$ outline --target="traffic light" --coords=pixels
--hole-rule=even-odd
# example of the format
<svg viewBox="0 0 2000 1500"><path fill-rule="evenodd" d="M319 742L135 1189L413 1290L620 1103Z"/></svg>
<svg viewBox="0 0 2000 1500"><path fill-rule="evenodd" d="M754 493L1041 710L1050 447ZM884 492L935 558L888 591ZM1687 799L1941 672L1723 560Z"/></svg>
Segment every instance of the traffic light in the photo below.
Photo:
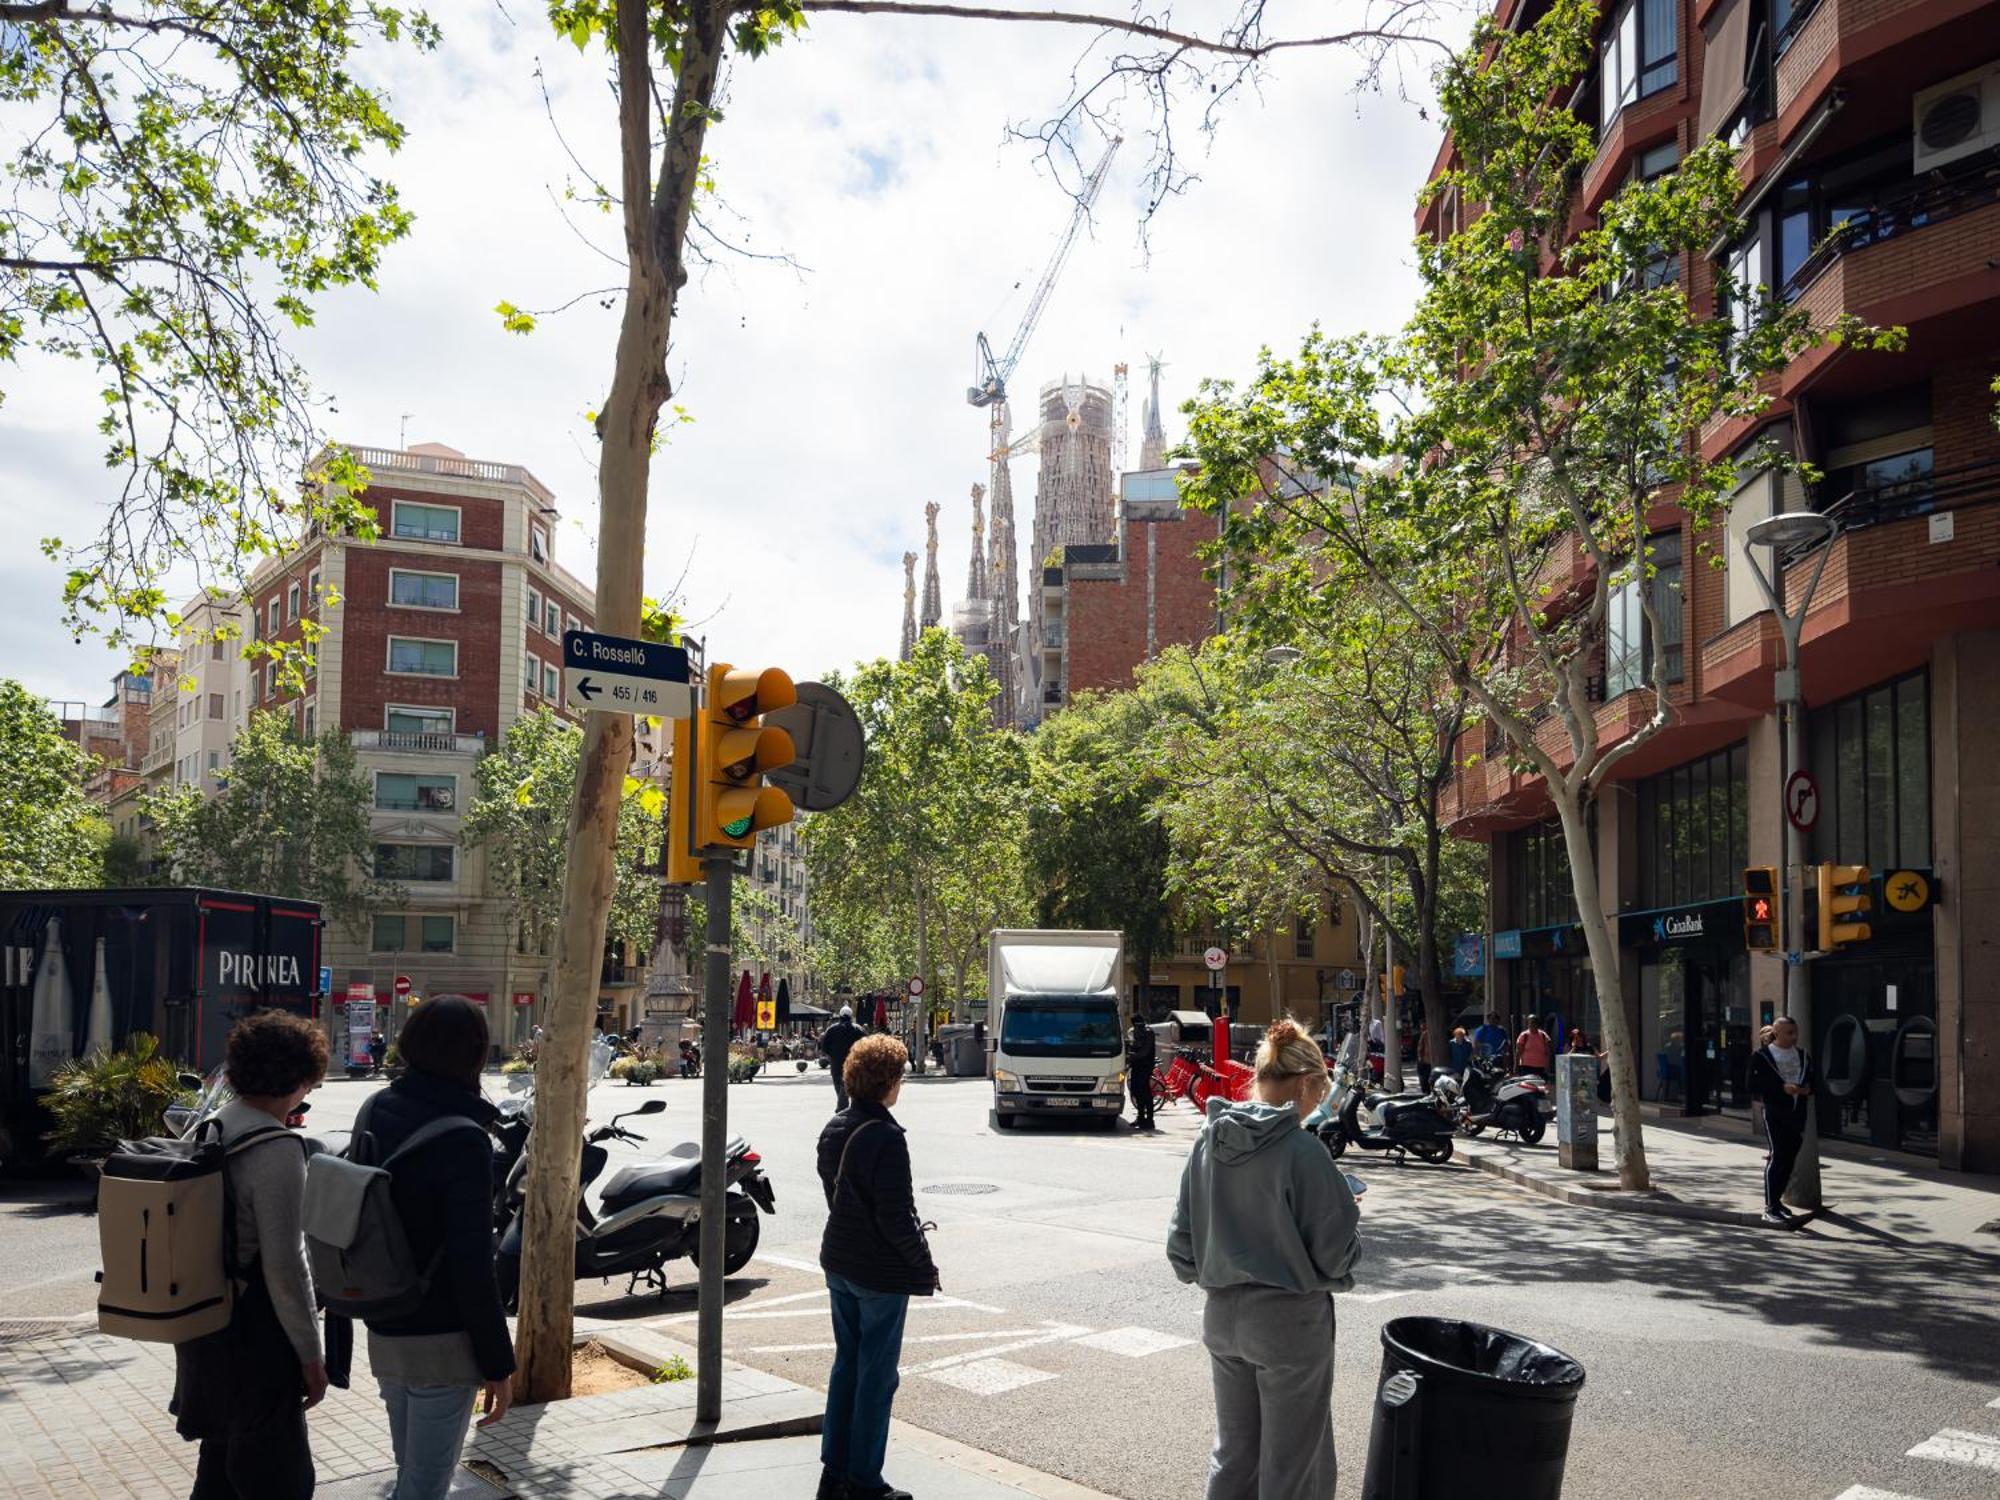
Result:
<svg viewBox="0 0 2000 1500"><path fill-rule="evenodd" d="M1777 951L1781 946L1779 935L1777 871L1775 867L1747 867L1742 871L1743 891L1743 917L1745 948L1750 951Z"/></svg>
<svg viewBox="0 0 2000 1500"><path fill-rule="evenodd" d="M1817 885L1819 951L1830 952L1843 946L1866 941L1872 934L1867 922L1851 919L1865 916L1873 907L1868 887L1871 877L1869 866L1824 864L1816 867Z"/></svg>
<svg viewBox="0 0 2000 1500"><path fill-rule="evenodd" d="M797 697L791 678L778 667L755 671L719 664L709 668L695 751L697 774L690 789L696 800L695 845L698 849L751 849L760 830L792 821L794 806L786 792L763 784L763 774L789 764L796 756L790 733L762 722L762 714L792 705Z"/></svg>

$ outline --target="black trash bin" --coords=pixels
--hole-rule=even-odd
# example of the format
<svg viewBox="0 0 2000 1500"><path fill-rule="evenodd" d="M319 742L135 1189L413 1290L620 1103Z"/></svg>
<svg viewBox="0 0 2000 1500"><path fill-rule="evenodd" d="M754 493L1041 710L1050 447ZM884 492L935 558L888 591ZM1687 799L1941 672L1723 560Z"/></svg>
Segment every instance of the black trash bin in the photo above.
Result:
<svg viewBox="0 0 2000 1500"><path fill-rule="evenodd" d="M1586 1374L1578 1362L1548 1345L1492 1327L1450 1318L1408 1317L1391 1320L1380 1332L1384 1352L1361 1500L1462 1500L1465 1495L1492 1491L1496 1476L1503 1476L1507 1500L1559 1500L1574 1406Z"/></svg>

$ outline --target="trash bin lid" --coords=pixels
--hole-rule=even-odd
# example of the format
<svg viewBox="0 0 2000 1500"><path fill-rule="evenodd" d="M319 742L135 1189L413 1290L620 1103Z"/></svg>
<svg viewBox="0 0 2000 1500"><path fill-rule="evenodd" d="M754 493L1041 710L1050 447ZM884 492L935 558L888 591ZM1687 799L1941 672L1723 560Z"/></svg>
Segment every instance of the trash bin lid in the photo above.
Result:
<svg viewBox="0 0 2000 1500"><path fill-rule="evenodd" d="M1499 1386L1518 1398L1573 1400L1586 1375L1577 1360L1544 1343L1511 1332L1463 1320L1412 1316L1390 1320L1381 1330L1382 1345L1405 1364L1441 1381L1481 1385L1490 1391Z"/></svg>

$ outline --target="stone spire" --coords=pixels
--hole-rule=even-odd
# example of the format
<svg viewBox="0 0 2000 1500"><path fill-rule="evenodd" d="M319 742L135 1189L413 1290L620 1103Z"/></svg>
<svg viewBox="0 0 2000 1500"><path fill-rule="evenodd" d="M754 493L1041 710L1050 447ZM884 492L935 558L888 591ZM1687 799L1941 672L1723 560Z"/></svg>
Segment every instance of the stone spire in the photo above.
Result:
<svg viewBox="0 0 2000 1500"><path fill-rule="evenodd" d="M1158 356L1148 356L1150 392L1145 405L1144 426L1139 466L1143 470L1161 469L1166 465L1165 453L1166 443L1161 410L1160 389L1160 377L1163 365Z"/></svg>
<svg viewBox="0 0 2000 1500"><path fill-rule="evenodd" d="M1010 465L1006 452L1012 438L1008 408L1003 401L995 406L991 471L990 579L994 606L990 637L992 644L992 667L999 689L995 702L996 721L1004 727L1018 722L1016 653L1020 618L1016 544Z"/></svg>
<svg viewBox="0 0 2000 1500"><path fill-rule="evenodd" d="M985 525L983 512L984 486L975 482L971 487L972 531L966 599L970 601L984 601L990 597L989 585L990 565L985 555Z"/></svg>
<svg viewBox="0 0 2000 1500"><path fill-rule="evenodd" d="M938 550L939 546L937 523L940 507L935 501L926 503L925 514L927 528L926 561L921 610L919 624L921 630L927 630L941 625L943 616L938 568Z"/></svg>
<svg viewBox="0 0 2000 1500"><path fill-rule="evenodd" d="M917 638L915 569L917 556L914 552L907 552L902 556L905 576L903 617L900 648L900 660L907 661L911 659Z"/></svg>

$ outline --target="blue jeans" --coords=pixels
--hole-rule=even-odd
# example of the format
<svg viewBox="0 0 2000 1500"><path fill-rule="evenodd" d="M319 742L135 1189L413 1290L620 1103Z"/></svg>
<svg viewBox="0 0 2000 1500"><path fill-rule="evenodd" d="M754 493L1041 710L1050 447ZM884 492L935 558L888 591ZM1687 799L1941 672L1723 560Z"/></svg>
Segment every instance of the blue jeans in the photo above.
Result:
<svg viewBox="0 0 2000 1500"><path fill-rule="evenodd" d="M829 1384L822 1439L822 1465L863 1491L881 1488L893 1397L899 1385L898 1365L908 1303L907 1294L873 1292L832 1273L827 1273L836 1348Z"/></svg>
<svg viewBox="0 0 2000 1500"><path fill-rule="evenodd" d="M459 1385L414 1385L383 1379L377 1383L386 1406L398 1476L396 1486L388 1500L445 1500L458 1462L479 1388Z"/></svg>

